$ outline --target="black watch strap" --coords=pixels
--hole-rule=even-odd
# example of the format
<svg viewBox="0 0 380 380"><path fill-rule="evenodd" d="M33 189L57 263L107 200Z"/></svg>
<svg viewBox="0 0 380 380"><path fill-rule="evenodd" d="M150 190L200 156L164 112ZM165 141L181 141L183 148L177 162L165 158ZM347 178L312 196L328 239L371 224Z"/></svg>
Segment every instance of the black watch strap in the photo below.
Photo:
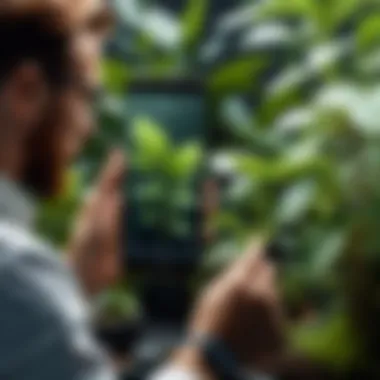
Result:
<svg viewBox="0 0 380 380"><path fill-rule="evenodd" d="M213 337L201 335L203 336L192 337L191 343L194 344L201 349L203 355L206 361L218 380L248 380L239 365L238 361L235 356L222 341Z"/></svg>

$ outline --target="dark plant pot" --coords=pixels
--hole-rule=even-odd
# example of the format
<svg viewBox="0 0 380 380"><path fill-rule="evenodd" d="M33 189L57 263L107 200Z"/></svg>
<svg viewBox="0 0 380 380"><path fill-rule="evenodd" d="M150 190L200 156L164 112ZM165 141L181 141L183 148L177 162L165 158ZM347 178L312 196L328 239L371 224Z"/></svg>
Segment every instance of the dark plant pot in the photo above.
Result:
<svg viewBox="0 0 380 380"><path fill-rule="evenodd" d="M102 346L106 348L109 353L116 355L124 355L130 353L134 345L139 338L141 334L142 328L142 322L138 320L135 321L128 321L116 322L104 323L96 328L96 335Z"/></svg>

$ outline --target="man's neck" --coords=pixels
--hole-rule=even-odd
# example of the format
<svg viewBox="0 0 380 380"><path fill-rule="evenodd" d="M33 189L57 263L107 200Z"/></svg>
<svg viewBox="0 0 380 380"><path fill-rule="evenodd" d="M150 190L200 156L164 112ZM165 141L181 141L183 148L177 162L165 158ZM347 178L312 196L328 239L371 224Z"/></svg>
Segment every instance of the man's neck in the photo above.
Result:
<svg viewBox="0 0 380 380"><path fill-rule="evenodd" d="M35 212L34 202L32 198L26 193L14 182L8 177L1 172L0 173L0 220L18 224L28 228L33 224Z"/></svg>
<svg viewBox="0 0 380 380"><path fill-rule="evenodd" d="M21 171L22 173L21 166L22 168L21 161L21 156L19 153L20 149L18 149L16 144L14 143L14 139L8 139L1 140L0 149L0 176L6 177L13 182L19 182Z"/></svg>

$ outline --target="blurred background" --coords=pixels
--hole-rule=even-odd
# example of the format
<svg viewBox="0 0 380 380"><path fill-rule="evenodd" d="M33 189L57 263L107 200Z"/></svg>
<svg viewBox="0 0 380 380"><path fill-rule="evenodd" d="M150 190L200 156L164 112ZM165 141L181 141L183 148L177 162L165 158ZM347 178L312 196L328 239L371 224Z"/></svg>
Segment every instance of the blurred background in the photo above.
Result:
<svg viewBox="0 0 380 380"><path fill-rule="evenodd" d="M207 91L208 145L177 146L165 133L165 128L153 120L138 120L137 153L158 177L168 170L168 162L177 168L178 178L191 172L200 160L207 159L210 175L223 180L218 189L219 209L209 222L216 234L191 281L191 289L195 294L211 278L236 257L249 237L256 235L280 241L284 252L279 265L286 309L289 317L288 334L293 346L339 374L379 375L380 328L380 181L380 0L113 0L118 25L106 52L103 69L105 91L98 104L99 130L74 168L68 175L67 188L60 198L41 206L39 230L57 245L64 246L76 211L111 146L125 140L125 130L130 111L126 97L129 84L136 75L145 78L191 77L201 81ZM129 281L102 296L102 316L107 319L129 321L138 319L142 308L134 281ZM147 191L145 197L147 204L158 194ZM173 220L174 227L181 222Z"/></svg>

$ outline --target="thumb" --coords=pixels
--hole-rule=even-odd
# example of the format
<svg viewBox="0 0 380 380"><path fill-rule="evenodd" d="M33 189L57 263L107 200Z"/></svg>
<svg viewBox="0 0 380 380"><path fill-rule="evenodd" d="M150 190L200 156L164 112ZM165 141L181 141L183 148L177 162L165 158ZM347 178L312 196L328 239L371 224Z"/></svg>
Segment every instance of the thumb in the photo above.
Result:
<svg viewBox="0 0 380 380"><path fill-rule="evenodd" d="M114 150L110 155L107 162L102 171L99 179L98 188L103 192L111 192L119 189L125 176L126 166L125 156L121 150Z"/></svg>

